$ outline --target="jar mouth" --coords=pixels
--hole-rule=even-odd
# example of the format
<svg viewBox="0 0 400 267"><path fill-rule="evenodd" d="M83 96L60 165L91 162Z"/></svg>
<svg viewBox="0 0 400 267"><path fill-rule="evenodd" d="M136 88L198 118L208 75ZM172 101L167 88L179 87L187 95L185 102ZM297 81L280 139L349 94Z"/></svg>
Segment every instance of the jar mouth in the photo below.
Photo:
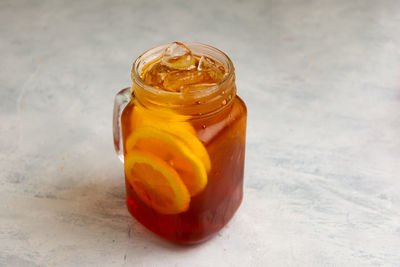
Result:
<svg viewBox="0 0 400 267"><path fill-rule="evenodd" d="M138 101L145 105L149 104L171 108L182 108L182 106L189 106L195 103L198 104L199 100L203 100L204 103L217 100L215 98L219 95L229 95L230 91L235 91L234 80L234 67L230 58L222 51L214 47L204 44L199 43L185 42L184 44L191 50L194 55L199 56L204 55L211 58L221 64L225 68L226 73L221 81L217 85L196 91L184 92L174 92L157 89L145 83L141 77L142 69L148 64L160 58L169 44L159 46L148 50L136 59L133 65L132 72L132 79L133 83L131 91L137 98L147 98L145 99L138 99ZM232 95L226 101L230 101L233 97Z"/></svg>

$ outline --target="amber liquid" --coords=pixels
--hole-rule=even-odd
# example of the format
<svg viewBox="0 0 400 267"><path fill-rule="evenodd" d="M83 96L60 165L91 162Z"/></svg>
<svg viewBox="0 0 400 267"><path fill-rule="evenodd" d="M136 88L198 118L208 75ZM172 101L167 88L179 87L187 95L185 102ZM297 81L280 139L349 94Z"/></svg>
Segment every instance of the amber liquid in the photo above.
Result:
<svg viewBox="0 0 400 267"><path fill-rule="evenodd" d="M244 102L237 96L217 113L207 117L199 117L188 121L195 128L197 136L207 150L210 157L212 167L208 175L208 183L203 191L191 199L189 210L178 214L170 215L160 214L141 201L126 178L127 206L131 214L142 224L150 230L160 236L169 240L180 243L197 243L205 240L217 232L228 223L240 205L243 194L243 182L245 147L246 109ZM123 141L124 145L128 136L134 130L130 119L134 110L134 100L124 109L121 119Z"/></svg>

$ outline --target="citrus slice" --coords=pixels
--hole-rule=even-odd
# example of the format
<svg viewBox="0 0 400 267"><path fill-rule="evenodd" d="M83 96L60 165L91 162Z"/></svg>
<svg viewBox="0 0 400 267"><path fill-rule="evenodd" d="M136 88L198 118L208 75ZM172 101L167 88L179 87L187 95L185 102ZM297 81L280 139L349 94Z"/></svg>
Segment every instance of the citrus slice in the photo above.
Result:
<svg viewBox="0 0 400 267"><path fill-rule="evenodd" d="M171 110L166 109L160 110L156 109L152 110L143 108L140 104L135 104L131 120L132 127L135 129L141 127L154 126L156 122L157 127L168 128L172 130L175 129L180 129L194 134L196 133L193 127L190 123L186 122L185 120L189 119L189 116L182 115L175 112Z"/></svg>
<svg viewBox="0 0 400 267"><path fill-rule="evenodd" d="M180 128L170 129L166 128L165 130L176 137L177 138L184 142L195 155L200 159L204 166L207 172L209 172L211 168L211 164L208 152L204 146L195 134L193 134ZM164 130L163 128L160 129Z"/></svg>
<svg viewBox="0 0 400 267"><path fill-rule="evenodd" d="M148 152L161 159L174 169L179 175L181 179L186 186L191 196L194 196L201 192L205 187L207 183L207 175L205 167L199 158L190 150L186 144L173 135L169 134L170 133L157 129L148 127L146 128L140 128L134 131L127 139L126 146L128 152L135 149Z"/></svg>
<svg viewBox="0 0 400 267"><path fill-rule="evenodd" d="M131 118L132 128L137 129L147 127L156 127L156 128L169 133L173 135L177 138L184 142L195 155L201 160L205 167L207 172L209 172L211 168L211 164L209 156L207 150L201 142L196 135L196 132L192 125L188 122L182 120L188 119L188 117L183 115L177 114L172 111L165 111L161 112L167 117L160 118L156 118L158 117L150 111L146 110L140 106L136 104Z"/></svg>
<svg viewBox="0 0 400 267"><path fill-rule="evenodd" d="M125 159L125 167L127 180L131 184L139 198L150 207L162 214L177 214L185 211L188 209L190 201L190 196L186 187L175 170L163 161L150 153L134 150L129 153Z"/></svg>

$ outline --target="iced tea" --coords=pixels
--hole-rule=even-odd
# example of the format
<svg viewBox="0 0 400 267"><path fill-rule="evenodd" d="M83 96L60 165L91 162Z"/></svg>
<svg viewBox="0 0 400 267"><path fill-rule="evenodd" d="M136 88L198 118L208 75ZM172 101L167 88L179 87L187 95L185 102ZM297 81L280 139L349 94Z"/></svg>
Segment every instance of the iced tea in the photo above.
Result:
<svg viewBox="0 0 400 267"><path fill-rule="evenodd" d="M245 146L246 112L245 104L236 94L235 80L233 65L227 56L215 48L203 45L174 42L170 45L148 51L137 60L132 71L132 100L124 109L121 119L127 198L127 206L131 214L146 227L163 238L180 243L195 243L207 239L222 228L232 217L240 205L242 198Z"/></svg>

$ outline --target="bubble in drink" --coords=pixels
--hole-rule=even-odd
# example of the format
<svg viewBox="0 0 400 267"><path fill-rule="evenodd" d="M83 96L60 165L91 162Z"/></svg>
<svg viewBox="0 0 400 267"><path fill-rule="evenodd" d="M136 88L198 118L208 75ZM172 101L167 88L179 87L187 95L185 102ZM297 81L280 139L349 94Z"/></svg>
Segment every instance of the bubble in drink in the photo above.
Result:
<svg viewBox="0 0 400 267"><path fill-rule="evenodd" d="M196 62L195 58L189 48L184 45L183 43L177 42L172 42L166 49L162 57L161 64L173 69L180 70L188 70L195 69L196 67Z"/></svg>

